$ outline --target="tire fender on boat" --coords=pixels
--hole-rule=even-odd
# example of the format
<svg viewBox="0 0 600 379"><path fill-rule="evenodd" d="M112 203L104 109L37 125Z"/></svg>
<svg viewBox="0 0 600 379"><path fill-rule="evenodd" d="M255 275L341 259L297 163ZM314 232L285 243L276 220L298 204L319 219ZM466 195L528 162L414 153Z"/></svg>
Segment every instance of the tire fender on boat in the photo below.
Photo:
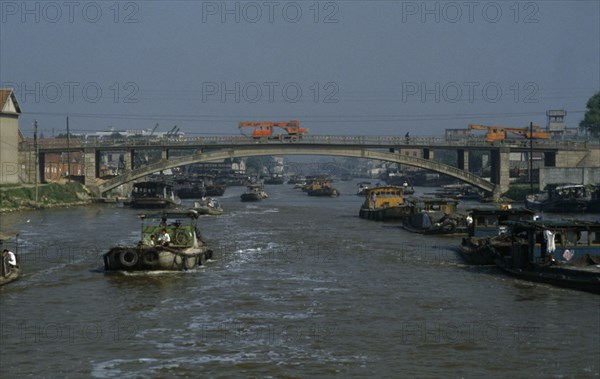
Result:
<svg viewBox="0 0 600 379"><path fill-rule="evenodd" d="M195 268L197 264L197 260L195 256L190 256L192 257L185 257L183 262L184 264L184 269L187 270L193 269Z"/></svg>
<svg viewBox="0 0 600 379"><path fill-rule="evenodd" d="M184 263L184 259L181 255L177 254L176 254L173 261L174 265L179 267L180 266Z"/></svg>
<svg viewBox="0 0 600 379"><path fill-rule="evenodd" d="M146 265L150 266L154 266L158 264L159 262L159 256L158 251L154 250L149 250L143 253L142 262Z"/></svg>
<svg viewBox="0 0 600 379"><path fill-rule="evenodd" d="M131 267L138 263L139 257L137 252L132 250L124 250L120 252L119 256L119 260L122 265L126 267Z"/></svg>

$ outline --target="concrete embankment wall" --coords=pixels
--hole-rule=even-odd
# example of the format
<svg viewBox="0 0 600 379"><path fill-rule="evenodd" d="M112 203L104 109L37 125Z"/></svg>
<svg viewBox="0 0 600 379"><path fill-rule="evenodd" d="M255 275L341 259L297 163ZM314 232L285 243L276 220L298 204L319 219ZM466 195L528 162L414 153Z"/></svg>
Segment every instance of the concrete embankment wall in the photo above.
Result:
<svg viewBox="0 0 600 379"><path fill-rule="evenodd" d="M596 167L547 167L540 169L540 189L542 189L548 184L600 184L600 167L596 166Z"/></svg>

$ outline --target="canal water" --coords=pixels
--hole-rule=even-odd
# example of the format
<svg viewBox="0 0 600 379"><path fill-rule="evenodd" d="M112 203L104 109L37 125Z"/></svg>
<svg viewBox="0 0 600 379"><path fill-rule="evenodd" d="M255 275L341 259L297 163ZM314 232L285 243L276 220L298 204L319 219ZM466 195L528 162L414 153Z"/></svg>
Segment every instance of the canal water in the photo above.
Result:
<svg viewBox="0 0 600 379"><path fill-rule="evenodd" d="M600 298L596 295L525 282L503 276L496 268L466 266L453 251L461 237L423 236L402 230L397 224L368 221L357 216L363 198L356 196L356 181L334 183L343 195L337 198L315 198L293 189L291 185L266 186L270 197L261 203L243 203L238 199L243 187L229 187L221 201L226 212L218 217L204 216L199 219L203 235L216 254L206 267L183 273L144 275L104 275L101 255L115 244L135 243L139 238L138 211L111 204L0 215L2 228L21 232L21 260L25 273L23 279L0 288L0 378L229 378L233 377L346 378L600 378Z"/></svg>

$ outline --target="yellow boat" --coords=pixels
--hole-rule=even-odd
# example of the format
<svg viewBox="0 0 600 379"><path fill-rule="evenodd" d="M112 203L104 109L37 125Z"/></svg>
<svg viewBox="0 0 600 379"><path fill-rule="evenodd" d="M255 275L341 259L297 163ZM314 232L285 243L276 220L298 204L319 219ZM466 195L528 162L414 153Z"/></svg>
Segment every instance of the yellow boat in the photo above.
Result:
<svg viewBox="0 0 600 379"><path fill-rule="evenodd" d="M398 186L380 186L367 189L365 193L365 200L358 215L362 218L379 221L396 220L403 220L411 213L411 206L405 201L403 188Z"/></svg>

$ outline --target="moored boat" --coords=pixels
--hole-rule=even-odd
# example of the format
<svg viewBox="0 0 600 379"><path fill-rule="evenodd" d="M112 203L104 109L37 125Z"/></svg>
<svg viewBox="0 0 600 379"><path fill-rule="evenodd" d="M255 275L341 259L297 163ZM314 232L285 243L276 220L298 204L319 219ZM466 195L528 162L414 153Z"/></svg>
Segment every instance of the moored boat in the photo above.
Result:
<svg viewBox="0 0 600 379"><path fill-rule="evenodd" d="M105 271L148 271L161 270L173 271L190 270L205 264L207 259L212 258L212 251L208 249L207 244L203 241L197 228L198 212L191 211L165 211L160 213L139 215L141 222L141 240L137 245L129 246L115 246L103 255ZM160 238L161 232L165 232L168 237Z"/></svg>
<svg viewBox="0 0 600 379"><path fill-rule="evenodd" d="M527 208L543 212L564 213L591 213L600 211L600 187L596 188L592 186L578 185L551 185L546 187L546 191L536 194L528 195L525 200L525 204Z"/></svg>
<svg viewBox="0 0 600 379"><path fill-rule="evenodd" d="M146 182L135 183L132 190L131 197L125 204L133 208L165 208L176 207L181 203L181 199L173 193L172 186L163 182L155 181L148 181Z"/></svg>
<svg viewBox="0 0 600 379"><path fill-rule="evenodd" d="M464 215L457 213L457 209L458 201L453 199L431 198L420 197L422 198L409 198L408 203L411 210L409 215L404 219L403 226L408 231L426 234L467 234L467 221Z"/></svg>
<svg viewBox="0 0 600 379"><path fill-rule="evenodd" d="M404 220L410 213L410 205L405 201L403 188L398 186L380 186L378 187L370 188L366 190L365 199L359 211L359 217L367 219L379 221L398 220Z"/></svg>
<svg viewBox="0 0 600 379"><path fill-rule="evenodd" d="M415 194L415 190L411 180L408 176L402 174L397 172L386 172L381 178L385 181L387 185L394 186L402 186L404 189L404 195L406 196Z"/></svg>
<svg viewBox="0 0 600 379"><path fill-rule="evenodd" d="M470 264L483 265L493 265L497 254L504 255L509 253L512 245L511 238L506 232L506 227L499 224L506 221L528 220L532 220L535 213L531 210L524 208L512 208L509 206L504 206L499 208L472 208L467 217L468 231L468 236L463 238L460 245L458 247L458 251L463 259Z"/></svg>
<svg viewBox="0 0 600 379"><path fill-rule="evenodd" d="M522 236L522 238L512 238L511 255L507 256L496 255L495 263L502 271L516 278L600 294L600 222L580 221L564 221L508 221L504 222L512 236Z"/></svg>
<svg viewBox="0 0 600 379"><path fill-rule="evenodd" d="M10 283L20 278L21 274L21 268L18 250L18 233L0 233L0 286ZM8 246L4 247L6 242L14 238L14 252L8 249Z"/></svg>

